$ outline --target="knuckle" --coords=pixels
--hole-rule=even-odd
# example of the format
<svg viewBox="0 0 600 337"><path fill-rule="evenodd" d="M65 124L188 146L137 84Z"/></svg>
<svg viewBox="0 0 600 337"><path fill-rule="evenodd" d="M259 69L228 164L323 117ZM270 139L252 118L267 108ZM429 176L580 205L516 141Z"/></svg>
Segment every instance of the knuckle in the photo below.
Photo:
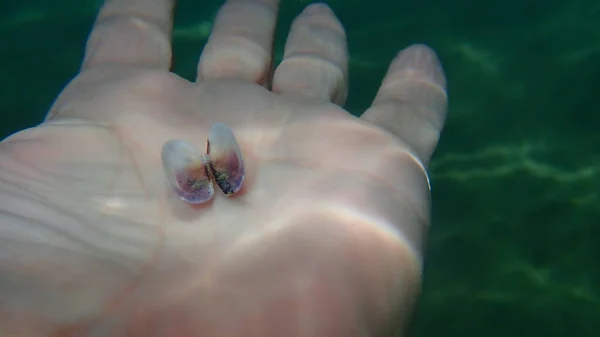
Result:
<svg viewBox="0 0 600 337"><path fill-rule="evenodd" d="M206 52L202 56L199 65L199 72L204 76L214 78L225 78L232 77L241 78L255 82L259 82L265 76L269 62L269 56L264 48L252 40L245 38L223 37L219 39L213 39L206 48Z"/></svg>
<svg viewBox="0 0 600 337"><path fill-rule="evenodd" d="M170 39L167 33L159 26L155 23L140 17L128 16L111 16L103 19L97 22L88 40L84 65L88 67L94 65L105 63L117 62L122 63L128 61L122 57L129 55L131 60L139 63L140 59L139 56L143 57L148 64L154 65L158 63L169 63L171 51L170 44ZM135 54L137 57L130 57Z"/></svg>

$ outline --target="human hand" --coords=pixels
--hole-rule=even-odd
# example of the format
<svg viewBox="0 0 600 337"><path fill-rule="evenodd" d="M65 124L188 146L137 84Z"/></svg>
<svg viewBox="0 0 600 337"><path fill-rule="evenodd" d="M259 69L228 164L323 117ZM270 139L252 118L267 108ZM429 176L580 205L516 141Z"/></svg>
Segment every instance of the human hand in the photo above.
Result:
<svg viewBox="0 0 600 337"><path fill-rule="evenodd" d="M446 105L445 80L437 58L426 46L412 46L395 57L371 108L358 119L340 108L347 93L347 53L344 29L326 5L311 5L297 18L288 37L284 58L271 75L272 38L277 12L276 0L228 1L218 13L210 39L200 58L197 82L191 83L169 72L171 54L172 0L114 0L104 3L89 39L81 71L57 99L43 125L14 134L0 144L0 335L28 336L200 336L204 337L385 336L405 326L420 285L423 243L429 223L429 189L424 168L434 149L445 118ZM231 199L219 194L207 205L193 206L180 201L167 184L160 162L161 145L169 139L184 139L203 149L209 126L218 121L233 128L246 162L246 182L240 195Z"/></svg>

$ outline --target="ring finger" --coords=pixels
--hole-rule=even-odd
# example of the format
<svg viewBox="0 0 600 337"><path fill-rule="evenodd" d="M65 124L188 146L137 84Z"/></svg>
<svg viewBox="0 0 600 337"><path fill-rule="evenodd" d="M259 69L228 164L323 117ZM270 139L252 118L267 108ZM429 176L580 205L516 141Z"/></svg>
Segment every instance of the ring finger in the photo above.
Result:
<svg viewBox="0 0 600 337"><path fill-rule="evenodd" d="M171 40L173 0L106 0L99 13L87 43L82 69L87 69L97 66L113 65L118 66L139 66L163 69L168 70L171 64Z"/></svg>

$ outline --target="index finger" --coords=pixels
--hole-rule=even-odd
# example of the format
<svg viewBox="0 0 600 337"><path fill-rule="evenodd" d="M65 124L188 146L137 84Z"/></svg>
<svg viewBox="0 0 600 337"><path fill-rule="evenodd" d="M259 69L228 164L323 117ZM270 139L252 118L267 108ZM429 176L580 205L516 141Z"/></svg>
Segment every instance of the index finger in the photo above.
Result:
<svg viewBox="0 0 600 337"><path fill-rule="evenodd" d="M447 103L446 80L439 61L434 51L425 45L415 45L402 50L393 60L371 107L365 111L361 118L384 128L398 135L410 148L409 150L415 154L426 167L436 146L446 118Z"/></svg>

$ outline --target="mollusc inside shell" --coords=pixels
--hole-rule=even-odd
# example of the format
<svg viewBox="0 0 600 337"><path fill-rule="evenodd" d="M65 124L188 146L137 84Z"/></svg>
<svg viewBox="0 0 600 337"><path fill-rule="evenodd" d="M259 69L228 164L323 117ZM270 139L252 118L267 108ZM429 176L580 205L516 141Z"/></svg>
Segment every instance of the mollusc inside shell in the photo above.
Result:
<svg viewBox="0 0 600 337"><path fill-rule="evenodd" d="M216 123L211 126L209 131L207 148L208 162L216 183L225 195L230 195L236 193L241 189L244 180L245 172L244 162L239 145L231 129L223 123Z"/></svg>

